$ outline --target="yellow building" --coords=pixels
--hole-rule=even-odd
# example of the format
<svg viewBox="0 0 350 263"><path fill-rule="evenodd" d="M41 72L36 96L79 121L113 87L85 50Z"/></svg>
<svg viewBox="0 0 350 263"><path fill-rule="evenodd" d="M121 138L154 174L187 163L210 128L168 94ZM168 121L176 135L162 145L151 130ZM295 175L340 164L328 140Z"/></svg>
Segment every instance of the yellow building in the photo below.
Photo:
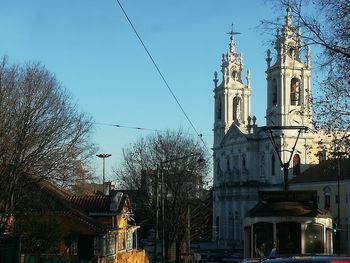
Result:
<svg viewBox="0 0 350 263"><path fill-rule="evenodd" d="M23 237L23 248L21 252L26 257L33 257L33 253L31 253L31 246L26 246L26 237L29 228L32 232L34 227L26 227L34 222L42 228L42 232L53 232L45 235L57 239L57 245L40 253L35 252L35 257L40 257L44 256L57 257L69 260L91 260L88 262L104 263L121 262L148 263L148 260L143 249L138 249L137 244L137 231L138 227L132 217L132 209L128 195L120 192L116 192L106 195L101 193L92 195L73 196L46 181L39 181L29 187L30 194L25 198L30 198L32 202L25 209L25 211L17 212L15 216L16 220L17 233ZM36 246L46 246L38 240ZM50 225L57 227L58 231L47 226Z"/></svg>

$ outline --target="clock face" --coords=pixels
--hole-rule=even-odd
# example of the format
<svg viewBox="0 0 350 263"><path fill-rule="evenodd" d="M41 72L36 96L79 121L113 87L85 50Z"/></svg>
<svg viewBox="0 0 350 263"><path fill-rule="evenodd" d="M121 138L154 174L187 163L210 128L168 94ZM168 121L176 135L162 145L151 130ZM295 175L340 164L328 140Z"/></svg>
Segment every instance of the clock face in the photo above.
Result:
<svg viewBox="0 0 350 263"><path fill-rule="evenodd" d="M290 122L292 126L302 126L302 120L300 116L292 116L291 120Z"/></svg>

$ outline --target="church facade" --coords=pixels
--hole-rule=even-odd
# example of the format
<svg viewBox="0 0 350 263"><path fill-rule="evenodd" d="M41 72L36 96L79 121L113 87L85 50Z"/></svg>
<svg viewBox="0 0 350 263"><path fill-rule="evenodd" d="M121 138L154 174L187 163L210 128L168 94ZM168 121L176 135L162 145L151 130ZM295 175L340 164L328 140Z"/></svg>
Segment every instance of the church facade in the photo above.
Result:
<svg viewBox="0 0 350 263"><path fill-rule="evenodd" d="M234 32L231 32L228 52L222 56L221 77L215 72L214 77L214 129L213 162L214 166L213 195L213 239L221 247L235 247L240 249L243 245L244 233L243 224L246 213L257 204L259 191L283 190L286 186L281 165L288 165L288 179L292 178L298 175L308 168L310 164L317 163L318 144L319 136L316 132L306 132L302 127L312 130L312 108L310 100L311 81L310 49L302 47L299 29L293 25L290 11L288 8L283 27L277 30L274 46L275 52L267 51L266 57L267 67L266 71L267 79L266 125L262 128L257 125L255 116L250 114L251 76L249 69L243 77L243 58L236 50L234 39Z"/></svg>

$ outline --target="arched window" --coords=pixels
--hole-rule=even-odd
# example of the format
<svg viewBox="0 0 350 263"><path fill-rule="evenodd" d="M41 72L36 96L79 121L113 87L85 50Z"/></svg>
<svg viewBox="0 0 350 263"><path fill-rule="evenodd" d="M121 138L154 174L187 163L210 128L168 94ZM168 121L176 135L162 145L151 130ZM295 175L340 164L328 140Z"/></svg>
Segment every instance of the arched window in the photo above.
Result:
<svg viewBox="0 0 350 263"><path fill-rule="evenodd" d="M217 173L221 174L219 173L221 173L220 160L218 160L217 163Z"/></svg>
<svg viewBox="0 0 350 263"><path fill-rule="evenodd" d="M291 81L290 91L291 105L300 105L300 80L296 78L293 78Z"/></svg>
<svg viewBox="0 0 350 263"><path fill-rule="evenodd" d="M275 156L276 155L272 154L271 159L271 175L274 176L276 175L275 168L275 162L276 164Z"/></svg>
<svg viewBox="0 0 350 263"><path fill-rule="evenodd" d="M265 178L265 155L263 154L261 155L260 166L261 173L260 177L262 178Z"/></svg>
<svg viewBox="0 0 350 263"><path fill-rule="evenodd" d="M329 210L330 208L330 197L331 197L330 193L326 193L324 196L324 209Z"/></svg>
<svg viewBox="0 0 350 263"><path fill-rule="evenodd" d="M296 153L293 157L293 175L299 175L300 173L300 156L297 154Z"/></svg>
<svg viewBox="0 0 350 263"><path fill-rule="evenodd" d="M227 159L226 164L227 168L226 166L227 171L228 171L232 170L230 168L230 161L231 160Z"/></svg>
<svg viewBox="0 0 350 263"><path fill-rule="evenodd" d="M272 106L277 106L277 83L276 79L273 79L272 84Z"/></svg>
<svg viewBox="0 0 350 263"><path fill-rule="evenodd" d="M326 186L326 188L325 186L323 190L324 194L324 208L325 210L329 210L330 208L331 194L331 190L329 186Z"/></svg>
<svg viewBox="0 0 350 263"><path fill-rule="evenodd" d="M246 158L244 154L242 157L242 168L245 169L246 169Z"/></svg>
<svg viewBox="0 0 350 263"><path fill-rule="evenodd" d="M222 104L221 99L217 99L217 119L220 120L222 119Z"/></svg>
<svg viewBox="0 0 350 263"><path fill-rule="evenodd" d="M239 79L237 77L237 71L232 71L231 75L234 80L235 80Z"/></svg>
<svg viewBox="0 0 350 263"><path fill-rule="evenodd" d="M233 120L235 121L240 120L241 112L241 101L239 97L237 96L233 98Z"/></svg>

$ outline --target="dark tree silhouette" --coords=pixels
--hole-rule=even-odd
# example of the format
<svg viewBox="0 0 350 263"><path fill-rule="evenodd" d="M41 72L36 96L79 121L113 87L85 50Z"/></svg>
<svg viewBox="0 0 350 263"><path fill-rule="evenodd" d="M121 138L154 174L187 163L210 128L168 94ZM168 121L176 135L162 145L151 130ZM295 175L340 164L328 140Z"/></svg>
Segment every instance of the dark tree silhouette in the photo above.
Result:
<svg viewBox="0 0 350 263"><path fill-rule="evenodd" d="M130 145L129 148L123 150L123 161L120 167L116 172L116 176L124 189L133 190L137 191L138 195L135 216L138 216L138 223L141 219L142 227L149 225L153 230L156 226L157 214L158 218L159 235L162 239L162 230L164 226L165 252L175 240L178 247L183 247L187 240L189 212L205 197L204 192L206 192L205 186L208 180L209 162L199 162L199 158L209 160L207 151L197 142L191 137L187 135L181 130L174 132L168 131L164 133L153 134L145 138L141 138L135 143ZM161 196L163 196L164 204L164 222L162 222L162 200ZM164 180L163 195L161 195L161 181L162 173ZM191 228L196 228L194 224Z"/></svg>
<svg viewBox="0 0 350 263"><path fill-rule="evenodd" d="M1 187L0 196L0 213L10 218L16 208L16 198L21 198L20 194L24 182L28 183L28 178L33 181L45 179L67 188L78 179L84 178L87 174L86 170L88 158L92 155L94 148L89 139L92 123L88 116L78 112L68 93L56 79L55 76L38 63L30 63L23 65L11 65L5 57L0 62L0 183ZM2 231L5 224L1 224Z"/></svg>

